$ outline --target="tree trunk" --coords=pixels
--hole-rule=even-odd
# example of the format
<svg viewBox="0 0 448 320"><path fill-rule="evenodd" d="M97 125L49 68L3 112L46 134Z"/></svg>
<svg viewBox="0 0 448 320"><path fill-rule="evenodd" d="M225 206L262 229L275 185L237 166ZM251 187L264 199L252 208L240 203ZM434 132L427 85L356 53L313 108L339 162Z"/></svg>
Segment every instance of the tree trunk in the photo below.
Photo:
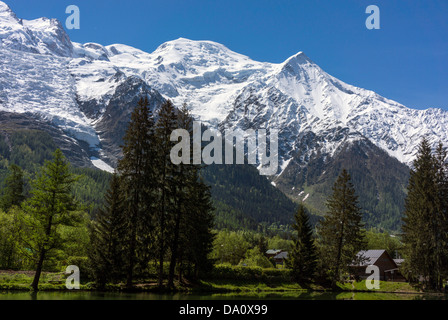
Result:
<svg viewBox="0 0 448 320"><path fill-rule="evenodd" d="M128 289L132 289L133 285L133 272L135 261L134 262L135 250L135 232L133 231L131 236L132 238L130 242L129 253L128 267L127 274L126 288Z"/></svg>
<svg viewBox="0 0 448 320"><path fill-rule="evenodd" d="M338 252L336 260L336 269L334 277L333 276L332 287L334 288L336 284L337 279L339 276L340 263L342 252L343 241L344 235L344 222L342 222L341 225L341 235L339 241L338 248Z"/></svg>
<svg viewBox="0 0 448 320"><path fill-rule="evenodd" d="M41 249L38 263L36 269L35 275L31 286L33 291L36 292L38 291L38 286L43 266L44 259L45 259L46 250L45 248L47 244L48 246L48 240L50 236L51 232L52 223L53 217L51 214L48 221L48 224L46 230L46 238ZM55 195L54 191L52 196L53 202L54 204ZM53 211L54 205L52 203L51 209L53 213Z"/></svg>
<svg viewBox="0 0 448 320"><path fill-rule="evenodd" d="M175 224L174 237L173 241L171 258L169 271L168 284L169 287L173 287L174 276L178 253L179 232L180 230L180 215L181 217L180 209L178 209L178 212L176 218Z"/></svg>
<svg viewBox="0 0 448 320"><path fill-rule="evenodd" d="M33 281L31 285L33 291L36 292L38 291L38 288L40 277L42 270L43 264L45 257L45 250L46 249L42 248L39 259L36 269L35 275Z"/></svg>
<svg viewBox="0 0 448 320"><path fill-rule="evenodd" d="M159 288L162 288L163 284L163 275L164 255L164 240L165 214L165 192L163 189L162 194L162 207L160 221L160 236L159 251L160 249L159 256L159 267L158 284Z"/></svg>

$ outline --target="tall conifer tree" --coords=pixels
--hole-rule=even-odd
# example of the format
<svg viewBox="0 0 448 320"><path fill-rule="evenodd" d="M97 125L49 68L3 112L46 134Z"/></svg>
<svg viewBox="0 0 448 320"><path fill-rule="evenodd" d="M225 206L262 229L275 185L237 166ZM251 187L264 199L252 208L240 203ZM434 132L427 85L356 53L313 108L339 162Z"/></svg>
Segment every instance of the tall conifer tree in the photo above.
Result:
<svg viewBox="0 0 448 320"><path fill-rule="evenodd" d="M156 250L158 258L159 269L158 274L158 286L163 287L164 267L164 261L174 234L175 217L177 208L175 201L177 167L171 162L170 153L175 144L171 140L171 135L174 130L178 128L178 121L176 111L172 102L169 100L162 105L158 115L158 119L155 128L155 134L157 150L157 156L154 163L157 170L157 174L156 179L158 192L155 211L156 217Z"/></svg>
<svg viewBox="0 0 448 320"><path fill-rule="evenodd" d="M173 181L175 185L174 204L176 208L173 219L173 234L171 238L170 247L171 256L170 260L168 280L168 286L172 288L175 274L175 269L179 259L181 249L180 242L182 241L181 237L181 233L185 223L185 217L188 213L189 207L189 203L192 198L188 191L189 191L188 185L195 182L197 178L194 166L190 161L190 164L182 163L178 164L175 173ZM177 113L177 125L179 129L186 129L190 134L190 138L192 135L193 120L185 104ZM192 155L191 151L188 156L191 161Z"/></svg>
<svg viewBox="0 0 448 320"><path fill-rule="evenodd" d="M434 155L436 176L437 199L438 199L436 216L433 223L434 231L434 239L436 247L436 260L435 265L436 263L435 288L438 290L442 290L443 286L443 279L448 278L448 161L448 152L441 142L439 142Z"/></svg>
<svg viewBox="0 0 448 320"><path fill-rule="evenodd" d="M95 280L100 288L104 288L106 282L119 280L124 272L123 267L125 260L125 247L122 240L126 238L126 220L124 206L123 196L120 184L120 179L115 173L111 180L109 188L105 196L105 204L104 208L99 210L91 227L91 248L89 254Z"/></svg>
<svg viewBox="0 0 448 320"><path fill-rule="evenodd" d="M128 233L126 237L127 249L127 276L126 285L128 289L132 288L135 269L138 264L144 265L149 249L147 245L152 241L147 238L151 235L151 231L153 220L153 212L152 203L154 198L155 169L152 162L155 156L154 121L152 113L149 107L148 99L145 97L140 100L137 106L132 113L130 122L124 138L123 157L118 164L118 172L121 182L124 195L124 202L126 214L126 220Z"/></svg>
<svg viewBox="0 0 448 320"><path fill-rule="evenodd" d="M333 193L327 202L328 212L320 224L319 232L320 240L320 252L323 266L327 271L327 275L331 281L332 286L335 286L337 281L341 280L343 273L348 271L348 267L355 259L358 252L363 249L365 242L365 231L363 228L361 208L358 205L358 198L348 173L344 168L333 187Z"/></svg>
<svg viewBox="0 0 448 320"><path fill-rule="evenodd" d="M446 152L440 143L434 156L428 139L424 138L420 144L416 159L414 161L410 176L403 220L403 239L405 255L405 269L409 277L415 281L422 279L425 287L429 289L441 289L443 279L446 275L447 251L447 186Z"/></svg>
<svg viewBox="0 0 448 320"><path fill-rule="evenodd" d="M309 222L309 217L303 204L299 204L299 208L294 217L295 221L293 228L297 235L294 241L294 245L287 262L293 273L294 280L299 282L304 281L308 281L312 279L316 268L317 262L316 249L314 245L314 241L311 228Z"/></svg>
<svg viewBox="0 0 448 320"><path fill-rule="evenodd" d="M208 270L212 267L212 261L210 258L210 254L213 248L213 243L215 236L213 232L214 222L214 208L212 203L210 187L208 187L199 175L199 168L197 174L197 179L189 185L189 192L190 198L188 214L186 216L187 221L184 230L185 240L183 254L185 262L192 268L193 276L198 279L202 273Z"/></svg>

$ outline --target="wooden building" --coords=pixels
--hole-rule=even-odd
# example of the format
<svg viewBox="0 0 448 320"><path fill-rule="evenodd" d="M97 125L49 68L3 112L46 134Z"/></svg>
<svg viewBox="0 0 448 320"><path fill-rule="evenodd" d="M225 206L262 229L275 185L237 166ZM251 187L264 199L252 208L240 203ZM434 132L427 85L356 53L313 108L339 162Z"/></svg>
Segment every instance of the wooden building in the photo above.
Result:
<svg viewBox="0 0 448 320"><path fill-rule="evenodd" d="M361 279L365 279L371 275L371 273L366 273L366 268L371 265L378 266L380 273L380 280L385 281L407 281L400 272L399 267L386 250L369 250L365 251L361 251L357 254L357 258L350 266L351 273L356 277Z"/></svg>
<svg viewBox="0 0 448 320"><path fill-rule="evenodd" d="M268 250L267 250L265 254L267 258L273 258L277 255L282 252L282 250L274 249L270 249Z"/></svg>
<svg viewBox="0 0 448 320"><path fill-rule="evenodd" d="M277 266L278 265L284 266L285 262L288 257L288 252L284 251L283 251L274 256L273 258Z"/></svg>

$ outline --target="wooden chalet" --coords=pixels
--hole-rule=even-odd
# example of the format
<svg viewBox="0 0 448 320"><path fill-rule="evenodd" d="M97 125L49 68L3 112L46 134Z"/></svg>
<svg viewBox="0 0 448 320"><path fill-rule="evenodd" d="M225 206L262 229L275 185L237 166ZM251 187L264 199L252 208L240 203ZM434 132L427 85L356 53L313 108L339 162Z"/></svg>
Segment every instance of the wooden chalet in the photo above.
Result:
<svg viewBox="0 0 448 320"><path fill-rule="evenodd" d="M371 265L378 266L380 273L380 280L385 281L407 281L400 272L399 266L397 263L401 264L402 260L398 260L396 261L390 256L386 250L369 250L365 251L361 251L357 254L357 258L350 266L350 268L352 275L361 279L365 279L371 275L371 273L366 273L366 268Z"/></svg>

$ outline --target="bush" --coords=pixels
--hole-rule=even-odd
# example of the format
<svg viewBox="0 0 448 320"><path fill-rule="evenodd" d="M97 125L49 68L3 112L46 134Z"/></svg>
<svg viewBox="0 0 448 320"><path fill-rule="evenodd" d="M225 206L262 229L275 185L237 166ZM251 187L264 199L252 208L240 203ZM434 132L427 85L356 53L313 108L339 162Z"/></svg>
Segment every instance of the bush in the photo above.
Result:
<svg viewBox="0 0 448 320"><path fill-rule="evenodd" d="M291 281L291 277L290 270L286 269L264 268L259 267L241 266L233 266L226 264L216 265L210 273L206 275L207 278L215 280L225 280L248 281L284 281L288 282Z"/></svg>

